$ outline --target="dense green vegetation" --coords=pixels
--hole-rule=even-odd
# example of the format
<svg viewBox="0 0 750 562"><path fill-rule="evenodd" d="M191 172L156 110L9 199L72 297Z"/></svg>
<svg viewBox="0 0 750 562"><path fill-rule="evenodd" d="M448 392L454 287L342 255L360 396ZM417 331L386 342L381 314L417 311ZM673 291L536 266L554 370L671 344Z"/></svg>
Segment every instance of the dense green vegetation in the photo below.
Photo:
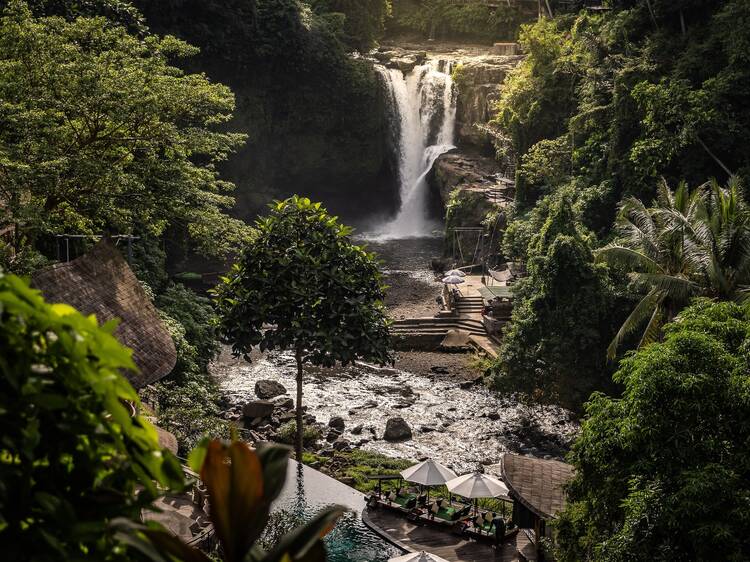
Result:
<svg viewBox="0 0 750 562"><path fill-rule="evenodd" d="M221 318L221 334L224 341L231 344L234 353L247 357L252 349L294 351L297 366L296 423L296 456L301 459L303 442L302 389L304 364L331 367L338 363L346 365L358 359L373 361L380 365L392 363L387 319L383 303L384 287L375 256L350 241L351 228L343 225L322 206L307 199L295 196L271 205L270 213L256 221L258 238L244 248L240 261L233 266L216 290L217 311Z"/></svg>
<svg viewBox="0 0 750 562"><path fill-rule="evenodd" d="M11 2L0 22L0 97L3 101L1 137L2 195L6 211L2 223L17 225L17 241L33 245L40 236L53 233L97 234L104 232L131 234L136 223L153 236L178 227L203 252L221 255L242 238L245 226L221 213L234 202L226 193L234 187L217 176L216 165L243 142L243 134L217 132L213 126L228 121L234 106L233 94L225 86L213 84L200 74L184 74L169 62L195 53L195 49L171 37L160 38L150 35L142 41L106 18L80 18L70 22L58 17L34 18L23 2Z"/></svg>
<svg viewBox="0 0 750 562"><path fill-rule="evenodd" d="M750 211L745 203L736 180L732 180L728 188L723 190L715 181L692 191L683 182L673 194L666 184L661 185L655 207L648 209L637 199L629 198L623 204L617 227L620 239L598 250L598 257L616 266L622 265L632 270L631 276L636 290L646 286L647 292L624 323L609 348L609 356L614 357L617 346L625 336L645 325L639 346L658 339L663 324L672 320L691 297L701 295L723 300L741 301L747 299L750 282Z"/></svg>
<svg viewBox="0 0 750 562"><path fill-rule="evenodd" d="M580 231L573 219L572 203L567 196L554 203L544 224L529 244L527 268L529 275L514 286L514 294L518 304L514 308L511 323L503 338L500 366L495 375L495 386L501 390L522 392L528 400L545 403L559 403L575 408L587 399L592 390L607 387L610 375L603 350L613 330L614 295L606 268L595 264L589 241Z"/></svg>
<svg viewBox="0 0 750 562"><path fill-rule="evenodd" d="M611 2L612 11L559 16L522 27L519 40L528 56L506 80L495 118L497 152L518 158L516 204L501 247L508 258L533 263L538 255L536 236L564 198L572 202L568 231L576 229L594 251L618 237L629 222L631 242L620 240L629 250L610 248L598 254L610 269L602 269L601 301L595 299L583 304L580 290L561 294L553 309L583 332L591 328L597 335L591 339L579 334L575 342L588 350L585 356L603 357L614 328L625 323L616 338L624 350L639 342L633 335L647 325L645 342L659 338L659 327L675 315L691 296L704 294L723 299L743 296L739 287L746 283L743 242L747 228L743 212L730 219L720 218L742 207L749 159L742 146L750 121L746 103L750 75L746 65L750 9L744 1L642 2ZM545 383L566 371L576 373L582 388L595 388L608 380L607 365L599 361L578 361L575 354L557 356L555 343L571 331L554 329L539 337L515 338L524 325L544 327L548 308L534 310L534 303L546 295L556 273L532 267L530 279L519 286L510 339L495 370L500 387L512 386L508 373L537 371L538 393L546 396ZM698 216L667 216L668 210L647 211L664 181L671 185L701 185L715 176L721 185L732 177L730 190L713 189ZM645 214L661 214L659 232L642 232ZM574 276L594 266L591 252L566 274ZM620 203L628 197L618 231L613 228ZM637 252L655 259L650 265L633 257ZM640 272L631 283L623 273ZM701 233L688 234L687 221ZM683 197L662 192L662 199ZM628 264L614 258L631 256ZM609 326L596 323L607 317Z"/></svg>
<svg viewBox="0 0 750 562"><path fill-rule="evenodd" d="M129 350L120 345L112 335L115 323L99 326L93 317L85 317L65 304L48 304L20 278L0 274L0 433L0 545L6 557L12 560L44 560L63 559L132 560L132 554L115 536L109 522L120 517L138 520L141 510L158 496L157 484L166 489L180 490L184 484L180 464L168 451L159 448L155 430L141 415L131 416L130 405L137 409L140 399L120 371L136 370Z"/></svg>
<svg viewBox="0 0 750 562"><path fill-rule="evenodd" d="M746 560L750 554L750 513L747 502L750 478L750 458L747 445L750 439L750 370L748 350L750 339L750 309L730 303L713 303L703 298L682 312L666 330L664 342L652 344L623 360L615 379L626 387L621 399L595 394L587 405L587 418L570 457L577 471L569 490L569 503L557 524L561 561L664 560Z"/></svg>
<svg viewBox="0 0 750 562"><path fill-rule="evenodd" d="M503 1L492 6L479 2L457 2L450 0L393 0L393 18L388 25L389 32L394 33L416 32L425 38L440 39L460 39L489 42L515 40L518 30L519 24L530 19L530 14L520 4L508 5Z"/></svg>

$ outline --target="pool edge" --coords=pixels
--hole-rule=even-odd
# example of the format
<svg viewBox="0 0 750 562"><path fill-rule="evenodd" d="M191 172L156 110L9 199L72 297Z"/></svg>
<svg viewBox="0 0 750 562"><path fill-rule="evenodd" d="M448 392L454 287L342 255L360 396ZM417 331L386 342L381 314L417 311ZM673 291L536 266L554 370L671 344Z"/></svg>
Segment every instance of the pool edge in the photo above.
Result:
<svg viewBox="0 0 750 562"><path fill-rule="evenodd" d="M365 526L385 540L403 550L407 553L416 552L415 550L402 542L394 538L369 519L369 507L366 506L361 512L360 516Z"/></svg>

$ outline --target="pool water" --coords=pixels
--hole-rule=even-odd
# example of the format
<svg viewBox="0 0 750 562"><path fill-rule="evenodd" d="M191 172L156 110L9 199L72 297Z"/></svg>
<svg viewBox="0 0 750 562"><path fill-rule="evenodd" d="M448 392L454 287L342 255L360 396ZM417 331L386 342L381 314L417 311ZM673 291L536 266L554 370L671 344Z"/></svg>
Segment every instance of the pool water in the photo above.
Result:
<svg viewBox="0 0 750 562"><path fill-rule="evenodd" d="M367 527L361 519L361 513L365 505L365 498L363 494L319 472L290 460L287 471L287 480L282 492L273 505L270 519L261 541L267 548L272 546L281 536L300 524L310 519L324 507L335 504L343 506L349 510L339 519L334 528L325 538L329 562L385 562L390 558L403 554L402 550L379 536Z"/></svg>

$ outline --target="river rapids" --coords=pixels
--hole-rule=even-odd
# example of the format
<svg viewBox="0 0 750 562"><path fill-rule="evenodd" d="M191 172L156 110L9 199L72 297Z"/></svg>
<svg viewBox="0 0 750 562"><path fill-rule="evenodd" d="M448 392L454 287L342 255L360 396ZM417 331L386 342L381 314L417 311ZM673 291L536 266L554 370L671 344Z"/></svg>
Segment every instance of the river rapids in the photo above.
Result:
<svg viewBox="0 0 750 562"><path fill-rule="evenodd" d="M438 359L433 373L428 367L419 374L396 368L383 368L363 363L331 369L306 367L302 400L308 412L325 425L334 416L342 416L347 426L343 437L363 449L403 458L416 459L430 457L451 466L458 472L473 470L479 464L496 464L505 450L549 458L561 458L579 428L573 415L558 406L527 408L512 397L499 395L480 384L467 385L465 378L439 365ZM295 363L292 353L261 353L250 363L234 357L226 350L211 367L229 403L239 404L255 399L254 388L256 382L263 379L278 381L294 396L295 388ZM386 275L407 275L422 287L432 276L425 257L440 243L436 239L411 240L407 243L398 239L370 244L370 248L381 257ZM412 427L413 439L393 444L382 439L387 419L401 416ZM362 425L362 433L352 434L352 429ZM435 294L439 293L439 285L435 283Z"/></svg>

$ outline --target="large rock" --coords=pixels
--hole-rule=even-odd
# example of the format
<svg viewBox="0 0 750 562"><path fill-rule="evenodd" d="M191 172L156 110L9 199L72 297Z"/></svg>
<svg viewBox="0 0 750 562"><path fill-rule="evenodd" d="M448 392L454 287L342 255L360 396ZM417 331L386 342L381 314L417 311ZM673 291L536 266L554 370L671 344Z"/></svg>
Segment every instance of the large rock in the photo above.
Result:
<svg viewBox="0 0 750 562"><path fill-rule="evenodd" d="M276 408L284 411L288 411L294 409L294 401L291 397L287 396L277 396L271 400Z"/></svg>
<svg viewBox="0 0 750 562"><path fill-rule="evenodd" d="M412 438L412 430L406 421L401 417L394 417L387 420L385 431L383 437L386 441L391 441L391 442L408 440Z"/></svg>
<svg viewBox="0 0 750 562"><path fill-rule="evenodd" d="M243 407L243 416L247 418L260 418L260 419L269 417L273 414L274 408L273 402L266 400L256 400L246 403Z"/></svg>
<svg viewBox="0 0 750 562"><path fill-rule="evenodd" d="M257 397L263 400L267 400L287 393L286 388L279 382L271 380L258 380L255 385L255 393Z"/></svg>
<svg viewBox="0 0 750 562"><path fill-rule="evenodd" d="M345 427L345 423L343 418L339 416L334 416L329 420L328 425L330 427L336 429L340 431L344 431Z"/></svg>

